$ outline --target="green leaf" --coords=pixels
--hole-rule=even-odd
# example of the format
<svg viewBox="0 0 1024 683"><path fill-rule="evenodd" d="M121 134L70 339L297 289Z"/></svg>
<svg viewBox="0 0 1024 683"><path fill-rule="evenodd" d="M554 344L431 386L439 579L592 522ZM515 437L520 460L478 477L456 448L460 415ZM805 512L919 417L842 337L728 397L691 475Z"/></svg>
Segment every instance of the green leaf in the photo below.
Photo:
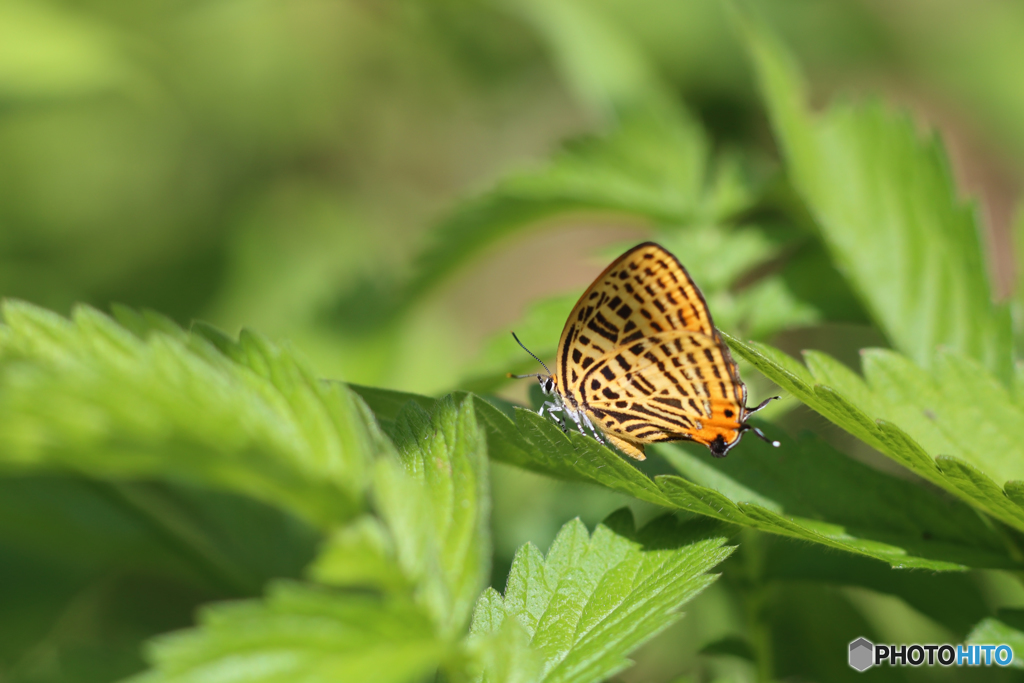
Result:
<svg viewBox="0 0 1024 683"><path fill-rule="evenodd" d="M473 680L479 683L533 683L540 678L542 664L541 655L530 647L530 635L518 619L506 619L503 600L500 594L492 588L487 588L478 602L474 615L471 634L467 641L467 652L470 658L470 666L474 671Z"/></svg>
<svg viewBox="0 0 1024 683"><path fill-rule="evenodd" d="M989 617L982 620L978 623L964 641L968 644L1005 644L1010 646L1014 653L1014 657L1010 665L1016 668L1024 668L1024 659L1016 653L1024 652L1024 610L1014 609L999 610L997 617Z"/></svg>
<svg viewBox="0 0 1024 683"><path fill-rule="evenodd" d="M895 352L874 349L863 351L864 379L824 353L806 353L807 368L775 349L756 343L747 344L726 338L733 350L780 386L826 418L914 472L1009 525L1024 531L1024 509L1010 487L1004 492L997 482L1009 483L1024 478L1024 465L1019 444L1024 443L1024 408L1015 403L1008 390L976 361L948 352L937 354L931 374Z"/></svg>
<svg viewBox="0 0 1024 683"><path fill-rule="evenodd" d="M420 395L378 388L352 384L345 385L360 397L374 414L378 422L384 425L394 423L403 408L410 402L414 402L427 411L431 411L436 403L436 399Z"/></svg>
<svg viewBox="0 0 1024 683"><path fill-rule="evenodd" d="M622 212L642 216L658 222L683 224L720 219L722 212L737 212L749 203L749 198L722 205L707 191L710 144L700 125L684 111L665 106L639 109L623 115L620 125L605 136L588 137L570 143L544 167L515 174L501 181L493 190L463 204L446 220L433 229L433 242L419 257L416 274L407 285L403 299L407 303L419 297L486 248L545 217L571 211L592 210Z"/></svg>
<svg viewBox="0 0 1024 683"><path fill-rule="evenodd" d="M964 638L977 621L989 613L985 596L974 572L898 571L871 559L832 552L823 546L777 538L767 545L761 578L767 584L778 582L793 582L797 587L812 582L841 586L857 586L898 597L911 607L946 627L958 638ZM935 600L936 595L944 596L942 600Z"/></svg>
<svg viewBox="0 0 1024 683"><path fill-rule="evenodd" d="M226 355L201 337L176 330L164 331L165 323L149 324L143 337L137 336L91 308L78 307L70 321L27 304L8 301L3 308L5 324L0 330L0 462L7 469L69 471L106 479L161 478L241 493L284 509L321 528L349 518L360 509L373 457L389 448L362 402L344 386L324 384L294 355L248 333L224 347Z"/></svg>
<svg viewBox="0 0 1024 683"><path fill-rule="evenodd" d="M408 577L397 563L394 548L394 542L387 527L376 517L366 515L334 532L326 541L320 553L309 569L310 577L323 584L350 587L369 587L384 591L408 589L412 577Z"/></svg>
<svg viewBox="0 0 1024 683"><path fill-rule="evenodd" d="M341 593L329 589L284 581L272 585L265 600L238 602L204 608L199 615L200 628L159 638L147 648L147 657L155 668L130 680L136 683L186 683L212 680L267 683L303 680L370 680L396 683L418 679L434 669L447 652L447 646L435 636L431 620L412 602L393 596Z"/></svg>
<svg viewBox="0 0 1024 683"><path fill-rule="evenodd" d="M61 8L13 1L0 6L0 99L12 102L51 101L55 99L91 97L116 92L150 92L154 84L131 56L129 41L123 39L121 33L104 28L102 23L88 20L84 15Z"/></svg>
<svg viewBox="0 0 1024 683"><path fill-rule="evenodd" d="M496 408L480 402L476 412L487 429L491 458L558 478L597 484L663 507L680 509L735 524L876 558L896 567L916 567L937 570L962 570L968 567L1017 567L1020 561L1008 551L1001 537L982 523L968 506L953 504L916 485L893 478L852 461L816 440L793 441L779 434L785 445L779 450L750 438L729 458L712 462L704 453L692 457L667 448L660 451L689 477L659 476L653 480L614 451L575 431L564 434L553 422L525 409L516 409L514 422ZM794 368L800 375L808 372Z"/></svg>
<svg viewBox="0 0 1024 683"><path fill-rule="evenodd" d="M982 521L967 504L950 501L917 484L889 476L842 455L817 438L808 436L795 440L779 435L784 444L777 449L757 440L745 445L739 456L713 460L702 453L693 455L681 446L660 448L661 452L690 482L671 477L658 477L662 489L678 491L678 502L698 511L698 495L706 508L710 503L705 486L729 499L720 503L724 512L703 511L723 519L881 559L896 567L917 567L935 570L953 570L971 567L1015 567L1020 565L1007 551L1001 536Z"/></svg>
<svg viewBox="0 0 1024 683"><path fill-rule="evenodd" d="M577 0L529 0L512 6L525 14L546 40L565 78L581 100L601 115L612 116L615 112L665 95L664 89L646 55L609 17L604 16L597 5Z"/></svg>
<svg viewBox="0 0 1024 683"><path fill-rule="evenodd" d="M994 304L975 207L963 205L957 198L946 155L937 139L920 140L910 117L875 102L864 104L835 103L819 115L808 112L806 90L799 71L783 47L769 34L741 16L740 23L756 69L775 133L783 150L790 177L815 218L832 258L894 346L923 367L930 367L940 346L980 362L1003 383L1009 383L1012 345L1008 307Z"/></svg>
<svg viewBox="0 0 1024 683"><path fill-rule="evenodd" d="M706 572L727 557L732 549L724 545L726 538L704 523L681 524L669 516L661 518L634 532L632 515L626 509L611 516L590 534L578 519L564 525L545 557L530 543L516 554L504 596L489 590L479 601L471 630L476 637L500 631L506 621L515 620L527 633L532 648L542 661L540 680L551 683L580 683L603 680L630 666L627 654L680 618L676 610L716 579Z"/></svg>
<svg viewBox="0 0 1024 683"><path fill-rule="evenodd" d="M451 397L440 400L433 414L428 414L415 403L409 403L398 416L394 431L394 440L409 480L407 485L396 478L388 463L382 463L377 481L376 495L382 515L392 530L397 557L408 576L419 583L419 595L435 620L442 635L451 636L460 632L468 622L475 602L486 582L490 569L490 549L488 518L490 504L487 474L486 440L476 421L473 398L468 398L459 405Z"/></svg>
<svg viewBox="0 0 1024 683"><path fill-rule="evenodd" d="M412 401L398 414L393 431L400 458L381 459L377 464L373 497L381 522L367 519L334 535L313 567L313 576L332 584L348 586L411 586L418 602L435 623L439 636L451 638L462 631L489 573L490 551L489 528L489 500L486 441L475 416L473 398L457 404L451 397L438 401L432 415Z"/></svg>
<svg viewBox="0 0 1024 683"><path fill-rule="evenodd" d="M276 584L264 600L213 608L200 617L201 628L156 642L150 656L156 670L139 678L146 681L199 681L218 672L232 680L278 681L308 679L414 681L442 664L457 666L455 643L463 634L489 572L489 500L486 443L477 421L472 397L458 403L450 397L437 402L432 413L425 412L416 402L410 402L397 414L393 431L398 450L374 462L372 498L377 516L364 515L329 535L308 574L332 589L297 584Z"/></svg>

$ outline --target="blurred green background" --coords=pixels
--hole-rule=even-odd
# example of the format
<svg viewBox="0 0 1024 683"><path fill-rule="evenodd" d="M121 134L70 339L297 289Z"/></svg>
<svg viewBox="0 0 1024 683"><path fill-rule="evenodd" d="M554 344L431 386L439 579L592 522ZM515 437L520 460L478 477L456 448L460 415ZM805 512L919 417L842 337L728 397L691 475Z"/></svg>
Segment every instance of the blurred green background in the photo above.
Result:
<svg viewBox="0 0 1024 683"><path fill-rule="evenodd" d="M697 112L718 146L737 145L771 159L772 142L743 51L717 2L541 2L260 0L107 2L2 2L0 6L0 271L2 292L66 313L75 301L108 308L111 302L154 308L184 323L199 318L234 333L243 325L295 343L328 377L429 393L452 387L487 335L512 325L529 299L584 286L602 261L593 255L603 244L644 235L642 223L598 217L561 221L493 249L433 288L401 319L370 335L359 307L347 306L367 277L387 284L408 274L416 254L432 241L429 231L459 200L487 188L503 174L545 158L565 136L605 129L609 123L579 47L613 26L676 97ZM760 11L797 54L822 102L839 92L872 92L911 108L922 122L940 127L951 145L962 188L981 197L996 245L1004 243L1020 178L1024 133L1024 7L1013 3L770 1ZM612 86L627 89L640 68L616 63ZM1010 260L996 258L995 274L1001 293L1011 286Z"/></svg>
<svg viewBox="0 0 1024 683"><path fill-rule="evenodd" d="M511 172L541 164L569 137L610 130L619 122L617 104L654 87L696 114L716 154L739 153L781 228L808 220L778 178L777 153L746 56L720 2L635 0L186 0L0 1L0 292L67 314L77 301L108 310L113 302L154 309L185 325L198 318L236 335L243 326L291 343L327 378L435 395L464 386L525 398L525 391L485 379L501 358L516 357L507 329L530 329L529 302L580 291L622 246L653 234L641 219L591 212L553 217L485 248L396 303L396 292L417 274L418 257L439 241L435 230L462 200L477 196ZM869 93L910 110L920 127L942 131L961 191L978 198L987 232L993 288L1003 298L1014 288L1011 226L1024 172L1024 4L1015 2L767 0L756 10L794 52L811 81L815 102ZM52 605L6 603L2 611L20 610L29 625L7 631L0 680L106 680L135 670L141 638L190 623L193 606L213 597L258 592L259 577L232 591L138 585L137 599L119 571L147 552L131 528L107 551L75 556L81 567L47 580L59 561L10 531L42 523L60 486L60 504L85 525L104 525L102 498L80 482L6 481L1 512L7 556L0 580L51 586ZM579 514L590 524L627 500L605 492L562 483L495 465L495 584L500 586L516 546L530 539L545 548L560 524ZM910 641L945 641L958 637L892 595L817 581L794 570L779 586L773 605L796 605L778 614L778 626L827 644L829 618L836 615ZM624 680L667 680L687 672L709 681L747 666L741 652L695 661L700 648L732 633L743 573L739 570L699 598L682 624L647 648ZM829 294L829 307L791 308L776 321L739 328L785 348L818 347L846 359L860 346L882 343L819 250L800 252ZM674 249L701 282L715 284L714 254L738 248L711 224ZM980 572L971 588L1001 604L1024 599L998 572ZM116 615L156 596L171 605L157 617ZM755 254L740 270L789 243L781 236L772 242L740 241ZM278 558L271 575L294 575L309 556ZM793 670L793 676L830 680L849 671ZM730 319L729 301L711 298L719 324ZM779 674L800 659L780 644ZM829 429L797 410L790 425ZM276 518L261 525L268 538L291 522ZM750 537L784 555L790 542ZM524 341L545 352L557 339L535 336ZM557 298L548 317L565 315ZM723 290L738 274L721 274Z"/></svg>

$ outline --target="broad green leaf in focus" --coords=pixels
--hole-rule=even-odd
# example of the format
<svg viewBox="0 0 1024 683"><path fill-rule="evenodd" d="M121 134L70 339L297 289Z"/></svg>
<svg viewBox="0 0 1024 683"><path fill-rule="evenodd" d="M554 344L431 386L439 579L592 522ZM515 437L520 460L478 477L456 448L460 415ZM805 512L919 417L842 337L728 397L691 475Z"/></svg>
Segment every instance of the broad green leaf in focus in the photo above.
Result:
<svg viewBox="0 0 1024 683"><path fill-rule="evenodd" d="M976 209L959 202L945 152L936 138L921 140L910 117L877 103L858 104L836 103L817 115L808 111L806 89L799 71L783 47L751 21L742 17L739 21L753 60L776 135L783 150L789 174L817 222L832 258L895 348L923 367L930 367L940 346L978 361L1002 383L1010 382L1012 341L1008 307L993 303Z"/></svg>
<svg viewBox="0 0 1024 683"><path fill-rule="evenodd" d="M294 355L246 332L238 342L218 338L219 348L198 335L155 329L165 322L152 323L150 331L141 338L91 308L79 307L70 320L23 303L8 302L3 307L5 325L0 330L0 466L20 472L72 472L105 479L164 478L243 494L282 508L321 528L348 519L360 509L373 457L386 446L361 401L344 386L323 384Z"/></svg>
<svg viewBox="0 0 1024 683"><path fill-rule="evenodd" d="M863 378L828 355L818 352L805 353L806 365L769 346L752 342L746 344L727 338L734 351L785 390L834 423L912 471L1017 529L1024 530L1024 485L1024 460L1020 446L1024 441L1024 406L990 373L975 360L950 352L939 353L934 359L930 373L900 354L871 348L862 352Z"/></svg>
<svg viewBox="0 0 1024 683"><path fill-rule="evenodd" d="M576 431L565 434L551 421L525 409L516 409L514 422L496 408L482 402L477 404L477 414L487 427L490 453L497 460L566 480L595 483L659 506L680 509L735 524L876 558L896 567L916 567L937 570L962 570L969 567L1018 567L1020 560L997 533L986 527L968 507L948 501L916 485L901 481L849 460L819 441L799 441L777 434L784 444L777 450L749 436L742 446L716 465L705 453L692 457L661 450L688 478L666 475L650 478L617 453ZM895 501L909 504L909 509L892 507ZM812 491L804 476L816 482Z"/></svg>
<svg viewBox="0 0 1024 683"><path fill-rule="evenodd" d="M540 660L540 677L533 679L550 683L585 683L601 681L630 666L627 654L680 618L676 610L717 578L707 572L731 554L724 535L705 522L681 523L666 515L635 532L631 513L624 509L612 515L591 534L578 519L564 525L545 557L532 543L522 547L515 557L504 596L489 588L477 604L471 631L475 639L507 629L506 622L514 621L529 639L530 648ZM482 681L517 681L506 666L505 675L496 675L494 666L486 670Z"/></svg>

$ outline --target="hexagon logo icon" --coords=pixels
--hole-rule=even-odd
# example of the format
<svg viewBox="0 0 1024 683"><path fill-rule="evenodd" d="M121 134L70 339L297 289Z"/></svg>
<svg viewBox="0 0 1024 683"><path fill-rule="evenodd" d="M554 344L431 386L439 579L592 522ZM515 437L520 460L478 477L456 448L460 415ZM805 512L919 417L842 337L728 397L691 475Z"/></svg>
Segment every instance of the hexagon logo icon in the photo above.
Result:
<svg viewBox="0 0 1024 683"><path fill-rule="evenodd" d="M861 637L850 643L849 648L849 665L857 671L862 672L869 668L873 665L873 654L874 644L862 637Z"/></svg>

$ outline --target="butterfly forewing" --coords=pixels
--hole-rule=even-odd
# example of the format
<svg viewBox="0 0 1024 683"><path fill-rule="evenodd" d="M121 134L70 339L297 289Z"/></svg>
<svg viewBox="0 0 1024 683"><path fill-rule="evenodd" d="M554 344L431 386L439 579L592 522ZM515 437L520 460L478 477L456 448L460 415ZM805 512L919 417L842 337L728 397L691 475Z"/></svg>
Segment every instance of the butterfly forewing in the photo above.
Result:
<svg viewBox="0 0 1024 683"><path fill-rule="evenodd" d="M732 445L740 435L746 391L728 351L716 332L702 294L673 255L654 243L647 243L630 250L613 262L582 295L569 317L559 343L555 374L562 397L575 409L587 411L603 431L635 443L642 457L641 443L687 439L711 445L717 439Z"/></svg>

